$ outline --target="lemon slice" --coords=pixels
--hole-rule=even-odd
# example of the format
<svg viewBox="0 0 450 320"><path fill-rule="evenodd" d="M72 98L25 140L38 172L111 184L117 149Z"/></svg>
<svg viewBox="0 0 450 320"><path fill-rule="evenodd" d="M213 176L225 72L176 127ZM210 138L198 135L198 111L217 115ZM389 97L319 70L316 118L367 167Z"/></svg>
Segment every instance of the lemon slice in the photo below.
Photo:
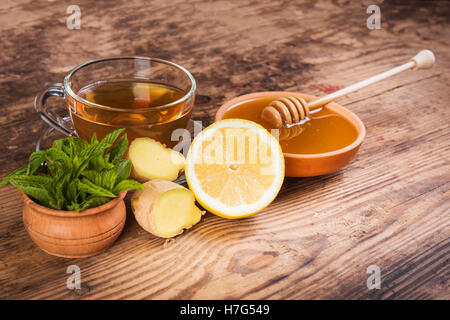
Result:
<svg viewBox="0 0 450 320"><path fill-rule="evenodd" d="M217 122L208 127L196 136L189 150L186 162L185 173L189 187L194 194L198 202L207 210L222 217L233 219L247 217L260 211L269 205L274 199L280 190L284 177L284 158L278 141L263 127L251 121L239 119L225 119Z"/></svg>

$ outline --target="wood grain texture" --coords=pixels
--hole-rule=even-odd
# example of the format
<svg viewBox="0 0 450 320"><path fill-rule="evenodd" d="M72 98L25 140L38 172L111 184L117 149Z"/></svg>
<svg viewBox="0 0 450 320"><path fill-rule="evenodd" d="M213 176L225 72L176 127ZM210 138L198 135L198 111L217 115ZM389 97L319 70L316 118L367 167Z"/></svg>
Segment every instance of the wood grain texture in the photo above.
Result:
<svg viewBox="0 0 450 320"><path fill-rule="evenodd" d="M450 174L449 85L450 64L449 35L450 8L446 1L193 1L177 0L148 2L133 0L107 1L77 1L82 13L80 30L67 30L66 23L68 1L42 1L21 0L0 2L0 93L0 177L26 162L39 135L46 127L32 109L33 98L46 82L59 81L71 67L90 59L122 55L144 55L172 60L191 70L199 84L199 98L193 113L194 119L210 123L218 106L227 99L254 91L285 90L322 95L402 63L423 48L434 50L437 60L434 69L402 74L343 98L338 101L356 113L366 125L367 136L355 160L342 170L326 176L301 179L287 178L277 199L263 212L245 220L229 221L207 213L200 223L168 244L142 230L129 212L124 231L112 248L94 257L72 260L52 257L39 250L28 237L21 219L22 202L13 187L0 188L0 299L229 299L449 299ZM82 287L79 291L66 289L66 267L77 264L82 271ZM380 4L382 21L381 30L368 30L366 8L374 2ZM366 269L371 263L382 268L381 290L368 290Z"/></svg>

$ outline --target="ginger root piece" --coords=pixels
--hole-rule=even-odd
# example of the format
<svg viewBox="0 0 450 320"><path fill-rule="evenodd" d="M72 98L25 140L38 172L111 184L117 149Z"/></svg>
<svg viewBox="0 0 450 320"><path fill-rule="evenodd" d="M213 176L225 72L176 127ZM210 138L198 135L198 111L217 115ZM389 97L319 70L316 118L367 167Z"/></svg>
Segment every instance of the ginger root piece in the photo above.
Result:
<svg viewBox="0 0 450 320"><path fill-rule="evenodd" d="M128 153L128 159L131 160L133 169L132 176L139 180L144 181L151 179L159 179L172 181L177 179L185 164L185 159L183 154L166 147L157 141L147 137L142 138L136 138L130 145Z"/></svg>
<svg viewBox="0 0 450 320"><path fill-rule="evenodd" d="M170 181L162 180L152 180L144 183L144 190L137 190L133 195L131 201L132 209L136 219L142 228L156 236L164 238L171 238L182 233L184 229L188 229L200 221L203 212L195 204L195 199L193 193L182 186Z"/></svg>

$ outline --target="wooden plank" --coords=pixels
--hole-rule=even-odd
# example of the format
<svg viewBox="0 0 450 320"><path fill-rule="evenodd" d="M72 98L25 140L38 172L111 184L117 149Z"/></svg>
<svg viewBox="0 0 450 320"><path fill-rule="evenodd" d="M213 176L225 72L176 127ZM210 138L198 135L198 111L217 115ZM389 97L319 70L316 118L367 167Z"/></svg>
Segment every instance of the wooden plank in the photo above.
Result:
<svg viewBox="0 0 450 320"><path fill-rule="evenodd" d="M46 81L60 81L67 69L86 60L113 55L146 55L170 59L187 67L197 79L201 96L193 114L194 119L210 123L217 107L225 100L249 92L268 90L291 90L321 95L402 63L422 48L430 48L436 53L437 63L433 70L405 73L338 101L359 115L367 127L367 136L356 159L345 168L327 176L303 179L287 178L276 200L262 213L241 221L228 221L208 213L200 223L168 245L142 230L130 213L123 233L111 249L95 257L71 260L52 257L40 251L30 240L21 223L21 201L12 187L0 188L0 298L13 299L59 298L68 299L220 299L227 298L250 299L448 299L450 140L450 109L442 102L449 101L449 9L445 2L435 1L432 6L419 1L416 7L382 2L382 29L370 31L365 27L367 4L342 1L295 2L285 1L213 1L153 1L149 6L134 0L119 3L102 15L103 2L78 1L81 9L90 8L82 19L82 30L66 30L66 3L32 1L3 1L0 7L1 50L5 53L0 60L0 86L2 93L0 123L0 177L24 163L45 126L32 109L32 99ZM82 289L74 292L66 288L66 267L76 263L82 270ZM368 290L366 268L371 264L379 265L382 272L382 290Z"/></svg>

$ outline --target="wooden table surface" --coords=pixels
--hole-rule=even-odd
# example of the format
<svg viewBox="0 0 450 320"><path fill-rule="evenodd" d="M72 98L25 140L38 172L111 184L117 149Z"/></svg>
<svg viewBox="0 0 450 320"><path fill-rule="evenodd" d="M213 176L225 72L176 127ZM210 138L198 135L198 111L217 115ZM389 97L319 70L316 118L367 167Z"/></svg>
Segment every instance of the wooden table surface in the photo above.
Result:
<svg viewBox="0 0 450 320"><path fill-rule="evenodd" d="M402 74L343 98L338 101L355 112L367 126L367 136L356 158L342 170L325 176L310 178L287 178L276 200L263 212L244 220L226 220L207 213L200 223L168 245L141 229L129 212L124 230L115 245L102 254L90 258L70 260L46 255L31 241L24 229L21 216L22 204L17 192L11 186L0 189L0 298L9 299L332 299L450 299L449 283L450 139L449 123L450 45L449 31L450 7L446 1L205 1L178 0L152 1L123 0L117 1L76 1L81 10L81 30L69 30L66 25L68 1L3 0L0 4L0 137L0 178L25 163L45 125L33 110L33 97L49 82L60 81L69 69L87 60L111 56L138 55L169 59L182 65L192 72L198 83L198 99L192 118L211 124L216 109L227 99L254 91L287 90L322 95L403 63L422 48L435 51L437 61L433 69ZM66 268L73 263L81 268L82 289L68 290ZM368 30L366 7L377 3L381 9L381 30ZM381 289L369 290L366 285L368 265L378 265L381 271Z"/></svg>

